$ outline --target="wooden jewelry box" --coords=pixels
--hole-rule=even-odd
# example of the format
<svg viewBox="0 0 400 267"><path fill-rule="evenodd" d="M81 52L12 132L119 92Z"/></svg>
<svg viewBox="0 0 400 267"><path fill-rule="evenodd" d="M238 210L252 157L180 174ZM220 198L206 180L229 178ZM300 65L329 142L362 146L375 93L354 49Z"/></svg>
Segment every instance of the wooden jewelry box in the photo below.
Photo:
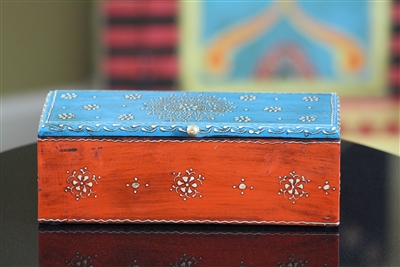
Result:
<svg viewBox="0 0 400 267"><path fill-rule="evenodd" d="M339 103L337 95L332 93L203 93L132 91L52 91L47 96L38 130L38 222L62 223L174 223L316 225L334 226L339 224L340 170L340 134Z"/></svg>

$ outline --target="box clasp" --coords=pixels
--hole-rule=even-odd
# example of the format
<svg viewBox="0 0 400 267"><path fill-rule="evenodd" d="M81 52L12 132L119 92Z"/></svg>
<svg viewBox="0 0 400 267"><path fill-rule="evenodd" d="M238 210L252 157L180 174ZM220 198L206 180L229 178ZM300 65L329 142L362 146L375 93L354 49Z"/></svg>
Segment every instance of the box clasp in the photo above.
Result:
<svg viewBox="0 0 400 267"><path fill-rule="evenodd" d="M191 137L193 137L197 136L197 135L199 132L199 127L196 125L189 125L186 130L187 134Z"/></svg>

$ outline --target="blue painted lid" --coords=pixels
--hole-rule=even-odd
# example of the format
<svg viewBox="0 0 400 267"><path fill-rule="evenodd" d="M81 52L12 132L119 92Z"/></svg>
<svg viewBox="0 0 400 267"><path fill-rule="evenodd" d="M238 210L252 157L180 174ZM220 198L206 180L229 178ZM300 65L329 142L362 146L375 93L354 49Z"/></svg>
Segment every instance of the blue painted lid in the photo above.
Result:
<svg viewBox="0 0 400 267"><path fill-rule="evenodd" d="M48 94L40 122L38 136L41 137L188 137L187 129L188 125L196 125L198 129L197 137L243 137L266 138L340 138L339 101L337 95L332 93L217 93L150 91L78 90L76 91L52 91Z"/></svg>

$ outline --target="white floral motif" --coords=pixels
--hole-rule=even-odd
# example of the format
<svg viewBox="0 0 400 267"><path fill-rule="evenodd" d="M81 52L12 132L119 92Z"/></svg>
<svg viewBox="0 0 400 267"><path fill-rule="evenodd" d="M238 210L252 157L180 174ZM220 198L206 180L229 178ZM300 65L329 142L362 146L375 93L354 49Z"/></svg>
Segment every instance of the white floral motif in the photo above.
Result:
<svg viewBox="0 0 400 267"><path fill-rule="evenodd" d="M202 198L201 191L197 190L198 187L202 185L202 181L206 178L200 174L196 175L196 172L193 171L193 169L185 170L186 174L183 174L180 172L177 173L173 172L175 184L171 187L170 191L176 190L175 191L185 201L189 198L193 198L197 196L199 193L199 197Z"/></svg>
<svg viewBox="0 0 400 267"><path fill-rule="evenodd" d="M304 122L308 121L306 122L312 122L316 121L317 118L316 118L312 116L302 116L304 117L300 117L299 120Z"/></svg>
<svg viewBox="0 0 400 267"><path fill-rule="evenodd" d="M118 116L118 119L123 120L133 120L134 118L135 117L131 114L122 114Z"/></svg>
<svg viewBox="0 0 400 267"><path fill-rule="evenodd" d="M97 110L101 107L99 105L95 104L87 104L89 105L85 105L84 108L86 110Z"/></svg>
<svg viewBox="0 0 400 267"><path fill-rule="evenodd" d="M67 119L71 119L75 118L74 114L70 113L64 113L56 115L59 116L57 117L64 120Z"/></svg>
<svg viewBox="0 0 400 267"><path fill-rule="evenodd" d="M129 183L125 185L128 187L132 187L133 189L133 193L136 194L138 193L138 189L139 189L141 185L138 180L140 179L136 177L135 176L133 183L131 184ZM147 183L146 182L145 187L147 187L150 185Z"/></svg>
<svg viewBox="0 0 400 267"><path fill-rule="evenodd" d="M292 203L295 204L297 200L304 196L307 197L309 196L308 192L304 191L304 189L305 185L312 181L308 179L307 180L304 176L300 176L293 171L289 173L290 175L289 177L285 175L286 176L279 176L280 181L280 185L284 184L284 188L281 188L278 193L279 194L283 194L284 197L290 199L288 200L293 200Z"/></svg>
<svg viewBox="0 0 400 267"><path fill-rule="evenodd" d="M100 176L92 175L90 178L90 173L87 169L87 167L84 167L79 170L80 173L78 173L74 170L71 175L66 178L66 182L72 186L66 186L65 192L69 192L75 196L76 200L80 200L78 199L83 198L89 197L92 195L96 198L98 197L92 189L94 185L98 183L97 179L101 179L101 177ZM68 170L66 173L70 173Z"/></svg>
<svg viewBox="0 0 400 267"><path fill-rule="evenodd" d="M306 96L302 98L303 101L310 102L315 102L319 101L319 98L316 96Z"/></svg>
<svg viewBox="0 0 400 267"><path fill-rule="evenodd" d="M240 117L235 117L235 121L239 122L243 122L248 123L246 122L251 122L251 118L247 116L238 116Z"/></svg>
<svg viewBox="0 0 400 267"><path fill-rule="evenodd" d="M197 95L185 94L178 96L172 94L168 97L160 97L157 99L151 99L149 103L143 103L144 107L142 109L150 111L146 115L157 115L158 119L165 119L172 121L180 120L185 122L190 121L200 121L204 119L214 120L218 116L224 116L228 112L232 112L232 109L234 109L233 102L227 102L225 98L218 98L214 95L209 96L201 94Z"/></svg>
<svg viewBox="0 0 400 267"><path fill-rule="evenodd" d="M319 191L320 189L324 189L323 190L327 196L329 193L328 191L330 190L335 191L336 189L335 187L331 187L329 183L329 181L326 181L324 185L322 186L318 186Z"/></svg>
<svg viewBox="0 0 400 267"><path fill-rule="evenodd" d="M256 96L252 95L242 95L244 96L240 96L240 100L248 101L252 101L256 100Z"/></svg>
<svg viewBox="0 0 400 267"><path fill-rule="evenodd" d="M283 261L282 262L278 262L278 266L281 267L295 267L306 266L308 265L308 261L306 259L305 261L296 259L294 252L292 255Z"/></svg>
<svg viewBox="0 0 400 267"><path fill-rule="evenodd" d="M139 267L141 266L138 264L138 260L135 259L133 262L133 265L131 266L130 265L126 267Z"/></svg>
<svg viewBox="0 0 400 267"><path fill-rule="evenodd" d="M89 255L85 254L81 254L78 252L76 252L76 253L72 259L68 260L65 261L68 266L73 266L90 267L94 267L93 262L97 255L94 255L94 257L92 257Z"/></svg>
<svg viewBox="0 0 400 267"><path fill-rule="evenodd" d="M186 254L182 254L184 255L180 257L179 260L174 263L170 263L170 266L175 267L193 267L198 266L196 265L200 263L198 261L195 257L191 256L187 256ZM202 257L199 257L199 260L202 260Z"/></svg>
<svg viewBox="0 0 400 267"><path fill-rule="evenodd" d="M278 112L282 110L281 107L276 107L270 106L272 107L268 107L264 108L264 111L273 112Z"/></svg>
<svg viewBox="0 0 400 267"><path fill-rule="evenodd" d="M66 94L62 94L61 97L61 98L65 99L69 99L67 100L75 98L78 96L74 93L64 93Z"/></svg>
<svg viewBox="0 0 400 267"><path fill-rule="evenodd" d="M136 100L141 98L141 95L137 94L127 94L129 95L125 95L125 99L126 98L130 100Z"/></svg>
<svg viewBox="0 0 400 267"><path fill-rule="evenodd" d="M242 182L238 185L237 186L235 185L232 186L233 189L238 189L240 190L240 194L243 195L244 195L244 190L248 188L251 190L253 190L253 186L249 186L249 188L245 183L245 178L242 178L241 181Z"/></svg>

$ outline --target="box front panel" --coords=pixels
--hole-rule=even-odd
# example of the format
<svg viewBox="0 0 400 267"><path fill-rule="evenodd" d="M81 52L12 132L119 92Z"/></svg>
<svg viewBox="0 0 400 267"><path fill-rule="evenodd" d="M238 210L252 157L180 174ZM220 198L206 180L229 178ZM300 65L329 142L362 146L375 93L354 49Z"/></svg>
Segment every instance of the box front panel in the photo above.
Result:
<svg viewBox="0 0 400 267"><path fill-rule="evenodd" d="M39 179L38 183L39 197L39 221L44 222L157 223L221 223L319 225L337 225L339 221L339 199L340 191L339 156L340 141L321 141L242 139L131 139L39 139L38 147Z"/></svg>

